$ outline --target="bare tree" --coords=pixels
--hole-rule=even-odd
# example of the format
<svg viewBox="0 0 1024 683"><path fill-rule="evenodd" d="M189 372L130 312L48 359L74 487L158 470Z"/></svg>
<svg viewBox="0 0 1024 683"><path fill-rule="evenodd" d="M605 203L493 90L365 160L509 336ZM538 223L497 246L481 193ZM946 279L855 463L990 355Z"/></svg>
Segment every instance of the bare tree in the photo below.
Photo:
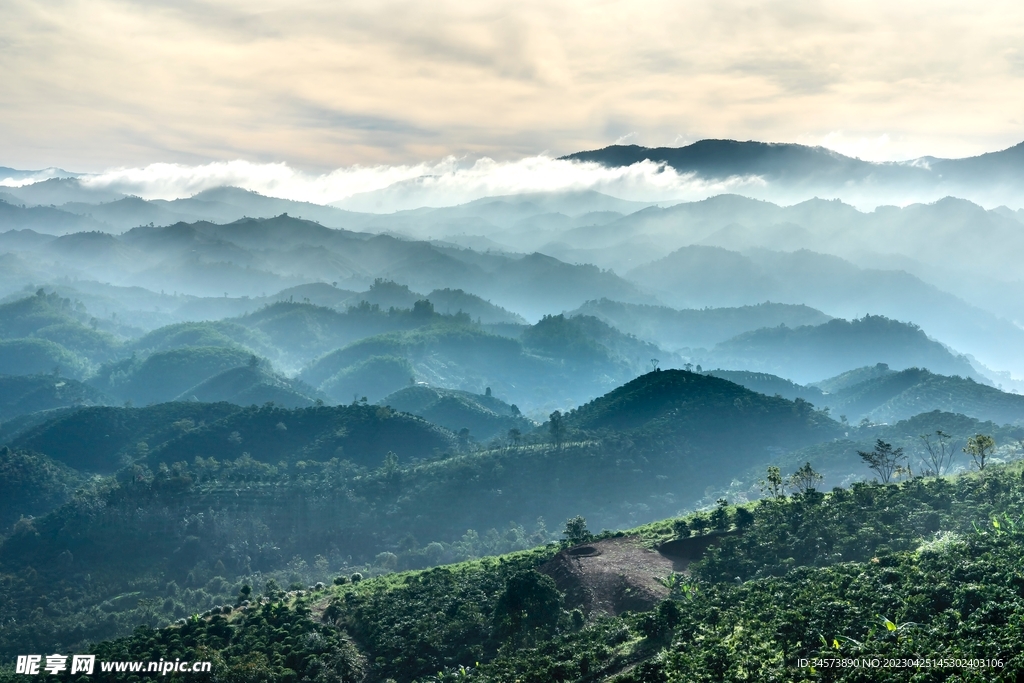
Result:
<svg viewBox="0 0 1024 683"><path fill-rule="evenodd" d="M926 456L923 460L926 472L939 476L947 473L952 464L954 458L959 450L959 443L950 435L940 430L936 430L934 442L931 434L924 434L919 437L924 444Z"/></svg>

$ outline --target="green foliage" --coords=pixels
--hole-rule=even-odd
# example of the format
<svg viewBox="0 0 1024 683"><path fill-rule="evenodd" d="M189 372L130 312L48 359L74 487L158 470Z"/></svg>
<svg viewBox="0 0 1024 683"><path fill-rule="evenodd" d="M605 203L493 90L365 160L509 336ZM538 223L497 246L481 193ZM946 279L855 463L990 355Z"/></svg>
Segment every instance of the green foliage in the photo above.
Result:
<svg viewBox="0 0 1024 683"><path fill-rule="evenodd" d="M86 323L91 319L81 302L62 297L55 292L46 293L40 288L35 295L0 305L0 339L33 338L49 340L95 362L107 361L119 346L119 342L110 335L96 330Z"/></svg>
<svg viewBox="0 0 1024 683"><path fill-rule="evenodd" d="M146 442L151 451L166 442L175 440L197 426L207 422L215 423L228 415L242 410L236 405L221 404L168 403L142 408L86 407L57 417L25 431L10 444L16 448L45 453L72 467L80 470L109 473L138 457L137 443Z"/></svg>
<svg viewBox="0 0 1024 683"><path fill-rule="evenodd" d="M10 533L14 524L23 518L29 519L43 515L69 500L76 488L84 484L84 478L77 472L41 454L11 449L3 445L0 449L0 537Z"/></svg>
<svg viewBox="0 0 1024 683"><path fill-rule="evenodd" d="M503 436L513 429L518 430L520 434L531 430L534 423L515 412L510 405L495 397L467 392L420 385L406 387L382 399L380 403L399 411L411 413L455 432L465 427L480 441L485 442L496 437Z"/></svg>
<svg viewBox="0 0 1024 683"><path fill-rule="evenodd" d="M0 376L0 422L6 421L18 416L31 414L35 412L70 406L87 405L106 405L114 400L94 388L77 380L50 374L41 375L11 376Z"/></svg>
<svg viewBox="0 0 1024 683"><path fill-rule="evenodd" d="M893 448L892 444L886 442L878 438L873 451L858 451L858 455L878 476L882 483L888 483L894 476L898 476L905 471L905 463L907 459L902 447Z"/></svg>
<svg viewBox="0 0 1024 683"><path fill-rule="evenodd" d="M321 389L335 400L343 403L352 401L354 397L365 397L370 401L375 402L409 384L415 373L411 365L406 359L393 356L372 356L339 371L320 385Z"/></svg>
<svg viewBox="0 0 1024 683"><path fill-rule="evenodd" d="M1001 424L1024 422L1024 397L1003 391L968 377L946 376L915 367L898 372L891 371L883 363L873 368L864 368L846 373L816 386L833 386L828 394L815 403L828 406L835 412L857 417L866 416L873 422L896 422L932 410L960 413L981 420L991 420Z"/></svg>
<svg viewBox="0 0 1024 683"><path fill-rule="evenodd" d="M266 680L333 680L408 681L461 676L483 681L530 680L587 681L615 676L627 681L770 679L817 678L820 674L797 668L799 658L931 656L1002 659L1004 673L1023 667L1014 624L1024 617L1018 569L1024 526L1016 522L1024 512L1024 482L1019 469L995 468L981 476L909 481L899 485L859 485L827 494L812 492L757 503L744 533L723 536L692 569L689 579L675 573L664 580L672 596L650 612L585 620L562 611L556 584L537 568L557 550L552 548L429 570L343 583L322 593L283 595L273 581L266 581L267 602L157 630L142 627L129 637L90 647L100 658L145 660L157 656L212 660L218 677L264 676ZM904 680L902 670L872 669L871 680ZM829 680L864 680L862 670L831 671ZM922 680L943 680L950 671L924 670ZM228 586L242 598L245 588Z"/></svg>
<svg viewBox="0 0 1024 683"><path fill-rule="evenodd" d="M856 320L833 319L821 325L790 328L783 326L751 331L719 344L711 352L712 359L721 366L765 372L788 377L798 382L815 381L823 377L832 377L849 369L877 363L880 359L893 366L927 368L939 374L972 377L977 374L966 358L953 355L940 343L931 339L917 326L880 316L867 315Z"/></svg>
<svg viewBox="0 0 1024 683"><path fill-rule="evenodd" d="M772 465L767 468L766 478L757 480L762 494L771 496L772 498L777 499L783 496L785 483L780 470L777 466Z"/></svg>
<svg viewBox="0 0 1024 683"><path fill-rule="evenodd" d="M90 364L80 356L57 343L44 339L32 338L0 339L0 375L38 375L45 374L82 379L89 374Z"/></svg>
<svg viewBox="0 0 1024 683"><path fill-rule="evenodd" d="M514 647L535 643L553 634L561 614L561 597L552 578L533 570L529 570L512 575L507 579L504 589L496 601L493 618L495 632L498 638Z"/></svg>
<svg viewBox="0 0 1024 683"><path fill-rule="evenodd" d="M139 405L173 400L187 390L228 369L246 366L252 353L237 347L190 347L158 352L144 358L133 357L101 368L97 376L89 382L101 390Z"/></svg>
<svg viewBox="0 0 1024 683"><path fill-rule="evenodd" d="M571 545L576 545L587 542L592 539L592 534L587 530L586 521L582 516L578 515L567 520L564 527L563 534L567 542Z"/></svg>
<svg viewBox="0 0 1024 683"><path fill-rule="evenodd" d="M793 490L798 493L805 493L815 488L824 480L823 476L812 468L808 461L787 478L787 485Z"/></svg>
<svg viewBox="0 0 1024 683"><path fill-rule="evenodd" d="M273 348L269 338L260 332L235 322L219 321L185 322L168 325L154 330L131 343L130 348L141 354L149 354L178 348L195 347L210 347L239 348L262 354L273 353Z"/></svg>
<svg viewBox="0 0 1024 683"><path fill-rule="evenodd" d="M978 470L984 470L988 462L987 462L992 452L995 448L995 441L990 435L976 434L968 439L963 451L971 456L975 465Z"/></svg>

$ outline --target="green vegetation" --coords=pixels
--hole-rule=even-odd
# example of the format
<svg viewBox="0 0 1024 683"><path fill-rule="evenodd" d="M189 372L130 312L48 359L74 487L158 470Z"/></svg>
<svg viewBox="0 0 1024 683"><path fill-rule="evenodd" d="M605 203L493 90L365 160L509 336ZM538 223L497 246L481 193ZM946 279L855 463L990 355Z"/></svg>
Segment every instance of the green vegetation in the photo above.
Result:
<svg viewBox="0 0 1024 683"><path fill-rule="evenodd" d="M135 356L101 368L95 377L88 380L93 386L116 397L141 405L173 400L187 390L212 376L233 368L247 366L252 354L238 347L213 347L190 347L158 352L144 358Z"/></svg>
<svg viewBox="0 0 1024 683"><path fill-rule="evenodd" d="M229 369L204 381L182 393L177 400L195 400L206 403L211 403L224 401L240 405L259 405L270 403L288 408L308 407L315 404L317 400L323 401L317 392L300 381L287 379L268 370L263 362L255 356L251 356L247 366Z"/></svg>
<svg viewBox="0 0 1024 683"><path fill-rule="evenodd" d="M263 334L250 328L231 321L205 321L178 323L159 328L148 333L130 344L132 350L142 354L147 354L187 347L218 347L247 349L254 353L265 354L274 352L270 340Z"/></svg>
<svg viewBox="0 0 1024 683"><path fill-rule="evenodd" d="M589 301L570 315L592 315L612 326L670 350L677 350L688 347L709 348L746 332L783 325L792 328L808 325L819 325L830 321L830 316L807 306L773 303L768 302L752 306L679 310L667 307L624 303L602 299L595 301Z"/></svg>
<svg viewBox="0 0 1024 683"><path fill-rule="evenodd" d="M237 406L226 404L168 403L142 408L89 407L63 413L46 422L28 428L16 436L10 446L45 454L77 470L111 473L149 451L149 443L154 446L177 437L184 431L207 422L214 422L241 409ZM139 444L148 444L144 449Z"/></svg>
<svg viewBox="0 0 1024 683"><path fill-rule="evenodd" d="M342 369L320 384L320 389L337 402L366 400L375 401L413 382L415 373L411 364L406 359L389 355L387 356L372 356Z"/></svg>
<svg viewBox="0 0 1024 683"><path fill-rule="evenodd" d="M495 438L504 439L515 429L520 438L534 427L533 423L521 415L517 407L505 403L492 395L442 389L420 385L405 387L383 399L379 402L399 411L417 415L433 423L447 428L456 433L466 428L477 441L486 442Z"/></svg>
<svg viewBox="0 0 1024 683"><path fill-rule="evenodd" d="M84 483L84 478L76 471L41 454L15 450L2 446L0 450L0 537L8 535L17 521L45 514L67 502L75 490Z"/></svg>
<svg viewBox="0 0 1024 683"><path fill-rule="evenodd" d="M508 324L525 325L527 321L520 316L461 289L444 288L431 291L426 297L434 306L437 311L447 314L465 313L472 319L485 325L494 324Z"/></svg>
<svg viewBox="0 0 1024 683"><path fill-rule="evenodd" d="M868 418L874 422L896 422L930 410L939 410L967 415L983 421L990 420L999 424L1024 423L1024 396L1004 392L970 378L938 375L918 368L911 368L898 372L891 371L883 363L875 367L851 371L817 386L830 392L814 403L820 406L827 406L836 414L846 414L852 419Z"/></svg>
<svg viewBox="0 0 1024 683"><path fill-rule="evenodd" d="M269 582L260 590L241 589L230 613L219 607L158 631L144 625L128 637L88 648L105 660L145 660L162 657L214 661L215 675L230 680L252 675L268 680L368 680L590 681L614 677L616 681L821 680L947 680L954 674L965 680L1013 680L1023 667L1017 624L1024 616L1018 565L1024 534L1024 480L1019 466L951 479L912 480L899 485L859 485L825 494L815 491L765 500L748 508L722 508L726 523L744 531L723 535L685 575L666 578L670 596L650 611L618 615L581 614L543 571L557 546L456 565L285 593ZM993 668L830 668L799 664L803 660L840 658L983 659L1000 662ZM679 529L701 528L696 518L666 521L629 532L669 548Z"/></svg>
<svg viewBox="0 0 1024 683"><path fill-rule="evenodd" d="M783 326L752 331L716 345L701 362L706 366L713 365L776 374L798 382L810 382L837 375L853 367L859 367L883 361L889 365L902 368L926 368L936 373L969 377L979 377L967 359L950 353L942 344L932 340L916 325L895 321L882 316L868 316L850 321L835 319L821 325L790 328Z"/></svg>
<svg viewBox="0 0 1024 683"><path fill-rule="evenodd" d="M72 379L51 375L0 376L0 423L18 416L69 406L109 404L113 400L89 385Z"/></svg>
<svg viewBox="0 0 1024 683"><path fill-rule="evenodd" d="M29 375L50 374L54 376L65 376L77 379L82 379L89 374L89 363L81 357L57 343L43 339L31 338L0 340L0 375Z"/></svg>
<svg viewBox="0 0 1024 683"><path fill-rule="evenodd" d="M798 398L808 401L817 406L821 405L824 398L822 391L813 386L803 386L772 374L748 371L715 369L717 370L706 371L705 374L730 381L762 394L771 396L778 395L791 400Z"/></svg>

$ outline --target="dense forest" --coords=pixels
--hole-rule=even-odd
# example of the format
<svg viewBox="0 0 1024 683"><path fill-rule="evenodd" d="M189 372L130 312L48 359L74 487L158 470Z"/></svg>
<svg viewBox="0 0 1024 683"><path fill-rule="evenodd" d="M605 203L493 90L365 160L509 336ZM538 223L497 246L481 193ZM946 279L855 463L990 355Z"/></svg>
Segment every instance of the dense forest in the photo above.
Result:
<svg viewBox="0 0 1024 683"><path fill-rule="evenodd" d="M226 586L222 603L189 615L162 629L143 624L131 635L88 648L103 661L145 661L157 658L212 661L214 680L412 680L635 681L768 679L793 680L1012 680L1022 666L1017 624L1024 614L1018 568L1024 509L1024 474L1019 467L1002 467L952 478L917 479L897 485L861 484L823 494L812 487L773 493L757 504L733 507L723 500L712 511L650 524L628 531L590 535L582 518L567 521L563 540L526 551L442 567L367 578L358 573L337 575L330 582ZM565 565L595 563L616 552L635 561L622 579L640 594L621 611L592 611L578 589L608 591L590 574L565 572ZM655 590L644 593L645 554L667 559ZM166 603L179 602L182 589L168 583ZM838 658L868 664L836 668L827 665ZM113 674L99 675L100 680L122 680ZM873 661L903 661L894 667Z"/></svg>

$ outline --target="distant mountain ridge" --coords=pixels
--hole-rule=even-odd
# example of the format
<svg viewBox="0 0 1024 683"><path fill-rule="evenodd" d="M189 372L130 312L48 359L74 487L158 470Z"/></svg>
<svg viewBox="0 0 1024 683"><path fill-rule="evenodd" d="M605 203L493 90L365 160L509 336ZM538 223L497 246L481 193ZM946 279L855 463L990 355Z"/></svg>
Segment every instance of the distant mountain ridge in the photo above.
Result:
<svg viewBox="0 0 1024 683"><path fill-rule="evenodd" d="M562 159L600 163L605 166L627 166L646 160L667 164L681 173L693 173L702 178L723 179L736 176L757 175L770 180L782 180L794 182L819 182L823 179L838 182L873 180L877 182L937 181L978 182L978 174L984 174L989 180L1017 183L1024 181L1024 142L1002 150L962 159L948 159L926 157L900 162L872 162L850 157L824 147L797 144L719 139L706 139L681 147L648 148L636 145L617 145L565 155Z"/></svg>

